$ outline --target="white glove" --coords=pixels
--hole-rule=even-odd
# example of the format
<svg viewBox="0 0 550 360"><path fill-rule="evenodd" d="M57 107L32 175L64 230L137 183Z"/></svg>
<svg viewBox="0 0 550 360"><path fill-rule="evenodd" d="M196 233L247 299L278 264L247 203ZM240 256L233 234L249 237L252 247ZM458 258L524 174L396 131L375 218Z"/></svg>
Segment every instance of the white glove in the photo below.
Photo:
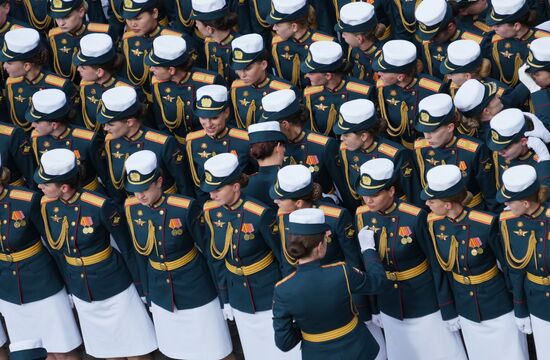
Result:
<svg viewBox="0 0 550 360"><path fill-rule="evenodd" d="M455 318L450 320L446 320L445 322L449 331L454 332L455 332L461 329L459 319L458 317Z"/></svg>
<svg viewBox="0 0 550 360"><path fill-rule="evenodd" d="M550 143L550 132L536 115L528 112L524 112L524 115L528 117L532 122L534 127L533 130L524 132L524 135L528 137L532 136L539 138L546 143Z"/></svg>
<svg viewBox="0 0 550 360"><path fill-rule="evenodd" d="M527 146L533 150L535 151L535 152L538 156L538 162L549 160L550 160L550 154L547 147L541 139L537 137L528 137Z"/></svg>
<svg viewBox="0 0 550 360"><path fill-rule="evenodd" d="M515 317L515 321L519 331L525 334L531 334L532 332L531 321L529 317L521 318Z"/></svg>
<svg viewBox="0 0 550 360"><path fill-rule="evenodd" d="M233 321L234 319L233 310L230 304L224 304L222 309L223 315L225 320L229 320Z"/></svg>
<svg viewBox="0 0 550 360"><path fill-rule="evenodd" d="M361 252L363 252L369 249L375 250L375 246L374 233L373 231L368 229L368 227L364 227L359 233L358 236L360 244Z"/></svg>
<svg viewBox="0 0 550 360"><path fill-rule="evenodd" d="M535 81L532 79L530 75L526 73L526 68L527 70L528 66L529 65L525 64L518 69L519 79L529 90L531 94L537 91L541 90L541 87L537 85Z"/></svg>
<svg viewBox="0 0 550 360"><path fill-rule="evenodd" d="M379 314L372 314L372 323L380 328L383 328L383 324L382 322L381 315Z"/></svg>

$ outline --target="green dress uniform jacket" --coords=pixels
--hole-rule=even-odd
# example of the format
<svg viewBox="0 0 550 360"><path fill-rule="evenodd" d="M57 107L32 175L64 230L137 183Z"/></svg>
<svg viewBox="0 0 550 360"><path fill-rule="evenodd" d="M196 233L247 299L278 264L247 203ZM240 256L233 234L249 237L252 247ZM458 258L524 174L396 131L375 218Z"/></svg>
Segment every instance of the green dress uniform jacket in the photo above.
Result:
<svg viewBox="0 0 550 360"><path fill-rule="evenodd" d="M204 43L204 49L206 60L206 69L216 73L222 77L228 85L236 78L236 75L230 66L231 62L231 42L240 35L232 31L224 40L218 43L209 37L206 37Z"/></svg>
<svg viewBox="0 0 550 360"><path fill-rule="evenodd" d="M375 87L371 84L354 78L344 77L336 88L331 90L323 86L310 86L304 89L304 94L305 104L309 112L310 119L308 126L312 131L328 136L334 136L332 129L337 120L339 109L341 104L347 101L357 99L367 98L374 101L375 93Z"/></svg>
<svg viewBox="0 0 550 360"><path fill-rule="evenodd" d="M294 85L300 88L305 88L308 82L300 71L300 62L305 60L307 56L309 46L316 41L334 41L335 39L331 36L309 29L300 39L296 40L292 39L284 40L278 35L273 35L271 46L271 55L277 76L291 82Z"/></svg>
<svg viewBox="0 0 550 360"><path fill-rule="evenodd" d="M518 84L519 80L518 69L528 57L528 44L534 39L542 37L550 36L550 33L540 30L531 29L520 39L513 38L505 39L496 34L491 38L484 50L486 57L490 59L491 63L491 77L495 78L509 86L514 87Z"/></svg>
<svg viewBox="0 0 550 360"><path fill-rule="evenodd" d="M499 220L505 255L507 264L510 270L510 279L512 286L515 317L524 318L531 314L546 321L550 321L550 316L549 261L550 255L547 243L549 234L550 218L550 210L542 206L530 216L526 215L517 217L510 211L505 211L500 214Z"/></svg>
<svg viewBox="0 0 550 360"><path fill-rule="evenodd" d="M163 182L163 188L165 192L173 193L177 193L189 196L194 194L192 185L188 176L188 171L185 162L185 153L179 145L174 137L150 129L142 126L133 136L114 139L108 134L105 139L105 150L110 180L110 183L117 192L110 197L124 200L126 196L123 190L125 173L124 166L125 160L132 154L138 151L145 150L152 150L157 156L159 166L162 170Z"/></svg>
<svg viewBox="0 0 550 360"><path fill-rule="evenodd" d="M283 351L289 351L301 341L302 360L366 360L375 359L380 347L367 328L359 319L352 298L354 294L372 294L380 292L388 285L383 268L380 263L374 250L367 250L361 254L366 273L343 262L325 265L321 265L321 261L314 261L298 265L297 270L279 282L275 288L273 303L274 328L276 345Z"/></svg>
<svg viewBox="0 0 550 360"><path fill-rule="evenodd" d="M437 260L441 268L447 272L447 280L451 287L438 287L439 296L446 298L454 298L455 307L458 314L466 319L476 322L480 322L497 318L511 311L513 307L504 276L497 266L497 260L506 269L504 254L498 233L498 222L496 217L488 213L471 210L466 207L458 218L453 219L443 216L438 216L432 213L428 217L428 228Z"/></svg>
<svg viewBox="0 0 550 360"><path fill-rule="evenodd" d="M132 276L137 286L141 291L141 284L135 256L132 247L128 229L115 204L110 200L97 193L84 191L75 193L72 198L67 201L43 197L41 204L41 213L45 229L47 243L56 256L64 258L66 263L61 269L67 282L68 289L76 297L87 302L98 301L107 299L127 289L132 283ZM114 238L120 252L112 249L110 242L110 235Z"/></svg>
<svg viewBox="0 0 550 360"><path fill-rule="evenodd" d="M48 10L49 2L40 0L24 0L20 1L10 0L10 14L13 18L26 23L38 31L47 32L54 23L53 19L48 14Z"/></svg>
<svg viewBox="0 0 550 360"><path fill-rule="evenodd" d="M416 157L415 158L419 172L422 188L427 187L426 175L429 170L438 165L449 164L455 165L460 168L463 177L466 178L466 188L473 196L467 206L481 209L485 208L495 211L499 210L500 206L495 199L497 187L495 187L494 180L495 169L492 162L490 152L480 140L464 135L457 134L453 138L447 145L437 148L432 148L429 144L427 140L422 138L415 141L414 145Z"/></svg>
<svg viewBox="0 0 550 360"><path fill-rule="evenodd" d="M471 32L489 38L493 36L493 30L492 26L487 25L485 21L486 15L490 8L490 4L488 4L485 11L478 15L459 17L461 16L455 17L458 29L459 29L465 32Z"/></svg>
<svg viewBox="0 0 550 360"><path fill-rule="evenodd" d="M325 220L330 228L330 234L327 243L327 248L325 256L320 261L323 266L329 264L339 261L344 261L355 268L364 269L361 259L359 244L356 234L353 219L349 211L344 208L331 204L327 204L319 202L313 206L322 209L325 215ZM277 216L277 220L280 236L282 253L281 256L281 267L283 276L288 275L296 270L297 262L287 251L287 241L289 234L288 230L289 218L289 213L278 211ZM368 297L359 295L353 295L353 299L359 314L362 321L367 321L371 320L370 304Z"/></svg>
<svg viewBox="0 0 550 360"><path fill-rule="evenodd" d="M49 42L51 59L54 72L60 76L67 78L76 82L79 77L77 66L73 64L73 57L78 52L80 39L84 36L91 33L110 33L110 28L108 24L92 23L84 23L80 29L74 33L65 32L59 27L51 29L48 33L48 38Z"/></svg>
<svg viewBox="0 0 550 360"><path fill-rule="evenodd" d="M360 251L352 216L346 209L335 205L326 204L322 202L318 202L314 206L324 211L325 219L330 228L330 234L327 243L326 255L320 260L323 265L345 260L351 266L362 269ZM287 244L289 233L289 213L278 210L277 220L280 236L282 254L281 257L281 267L283 276L287 276L296 269L296 260L287 251Z"/></svg>
<svg viewBox="0 0 550 360"><path fill-rule="evenodd" d="M439 79L444 79L444 75L440 72L440 64L446 59L448 45L452 42L460 39L465 40L470 40L474 41L482 47L485 39L481 32L473 32L457 29L456 33L447 41L442 43L438 43L431 41L425 41L421 42L421 58L423 65L424 72L429 74Z"/></svg>
<svg viewBox="0 0 550 360"><path fill-rule="evenodd" d="M444 301L439 303L434 284L444 276L439 268L433 266L433 248L430 242L426 226L427 215L425 211L408 203L399 201L395 203L387 210L383 212L373 212L365 205L357 208L356 215L357 230L366 226L374 232L375 239L378 256L384 266L387 278L394 284L376 297L378 309L387 315L399 320L416 318L431 314L441 309L443 316L454 317L455 313L452 302Z"/></svg>
<svg viewBox="0 0 550 360"><path fill-rule="evenodd" d="M192 180L195 186L195 191L197 195L197 199L202 202L208 199L208 194L206 194L199 189L200 182L204 174L204 163L210 158L218 154L231 152L239 158L239 165L243 171L250 169L248 134L246 131L228 127L215 138L208 136L204 130L199 130L188 134L186 138L186 151Z"/></svg>
<svg viewBox="0 0 550 360"><path fill-rule="evenodd" d="M31 124L25 118L25 114L34 93L40 90L53 88L62 90L72 102L76 95L76 90L71 81L46 71L42 71L36 78L31 81L22 76L18 77L8 77L6 81L4 92L4 97L9 115L10 121L14 124L22 128L27 132L31 132Z"/></svg>
<svg viewBox="0 0 550 360"><path fill-rule="evenodd" d="M414 124L418 110L418 105L421 100L426 97L438 93L443 93L447 92L447 86L442 83L441 80L426 74L418 74L407 87L403 88L396 85L384 86L381 80L377 81L378 99L378 104L381 116L387 122L387 127L386 131L390 139L399 143L409 149L413 149L414 140L418 137L418 133L414 128Z"/></svg>
<svg viewBox="0 0 550 360"><path fill-rule="evenodd" d="M270 166L259 166L258 171L255 173L248 176L248 184L242 191L248 196L257 199L271 208L276 211L278 207L271 198L268 190L277 180L277 173L281 167L277 165Z"/></svg>
<svg viewBox="0 0 550 360"><path fill-rule="evenodd" d="M25 304L44 299L57 293L63 288L63 283L54 261L48 252L43 246L40 237L43 231L43 225L40 215L40 195L21 187L7 186L0 195L0 217L2 222L0 244L0 299L15 304Z"/></svg>
<svg viewBox="0 0 550 360"><path fill-rule="evenodd" d="M196 201L191 198L175 195L163 195L156 203L149 207L140 204L134 196L125 201L125 212L135 250L147 261L146 269L147 280L144 292L152 302L168 311L197 308L211 302L217 295L203 252L207 249L204 243L203 231L200 219L201 210Z"/></svg>
<svg viewBox="0 0 550 360"><path fill-rule="evenodd" d="M40 136L35 130L31 134L31 142L34 155L37 164L39 164L41 156L47 151L60 148L68 149L74 152L78 164L83 166L83 173L81 181L81 186L88 191L96 191L104 193L105 191L99 181L108 187L109 176L105 160L105 156L103 148L104 144L96 133L86 129L69 125L63 133L57 137L50 135Z"/></svg>
<svg viewBox="0 0 550 360"><path fill-rule="evenodd" d="M34 187L33 175L36 167L32 155L32 149L27 134L19 127L0 122L0 154L3 166L10 169L10 185L19 186L24 186L25 184L30 188Z"/></svg>
<svg viewBox="0 0 550 360"><path fill-rule="evenodd" d="M89 130L97 132L100 128L100 124L96 122L96 116L98 112L102 94L106 91L114 87L121 86L128 86L133 87L128 81L119 78L113 75L109 80L101 84L91 81L80 81L79 92L83 125ZM136 89L139 99L140 93L140 89Z"/></svg>
<svg viewBox="0 0 550 360"><path fill-rule="evenodd" d="M415 33L417 24L415 15L415 11L421 0L409 1L411 0L396 0L392 1L384 1L388 7L388 15L389 21L393 30L393 35L395 39L401 39L410 41L414 41Z"/></svg>
<svg viewBox="0 0 550 360"><path fill-rule="evenodd" d="M232 207L222 206L215 202L211 201L206 202L203 207L206 230L206 251L214 272L218 293L223 304L229 303L231 307L243 312L252 314L258 311L271 310L275 283L281 279L279 267L280 245L278 229L276 225L275 214L271 209L251 198L243 196Z"/></svg>
<svg viewBox="0 0 550 360"><path fill-rule="evenodd" d="M360 166L369 160L376 158L386 158L390 160L394 163L394 169L395 177L399 183L399 189L402 193L397 196L404 195L408 201L416 204L420 204L419 191L420 185L418 179L418 172L415 165L410 151L399 144L381 137L376 137L371 145L366 149L349 150L344 143L340 143L339 158L341 165L341 169L340 177L344 178L347 186L347 191L339 189L341 194L348 209L355 209L362 204L361 196L356 193L355 188L355 184L360 174Z"/></svg>
<svg viewBox="0 0 550 360"><path fill-rule="evenodd" d="M349 63L353 65L350 75L354 78L371 83L377 82L373 79L377 78L374 73L372 67L372 62L374 61L375 55L381 50L382 46L381 42L376 42L368 49L364 51L358 48L349 47L347 59Z"/></svg>
<svg viewBox="0 0 550 360"><path fill-rule="evenodd" d="M542 89L531 94L531 99L533 106L534 114L544 123L546 128L550 128L550 90L546 89Z"/></svg>
<svg viewBox="0 0 550 360"><path fill-rule="evenodd" d="M298 94L298 89L289 82L271 75L267 75L266 79L259 84L255 85L248 85L243 81L239 79L233 81L231 85L231 99L236 122L238 128L246 130L249 125L261 122L262 114L262 110L261 99L268 94L275 91L286 89L292 89Z"/></svg>
<svg viewBox="0 0 550 360"><path fill-rule="evenodd" d="M178 83L171 81L160 81L153 77L152 80L152 106L155 122L158 128L169 132L177 139L179 143L184 144L186 135L194 131L201 129L199 118L193 114L193 107L195 100L196 90L204 85L217 84L225 86L225 82L218 74L203 70L193 69Z"/></svg>
<svg viewBox="0 0 550 360"><path fill-rule="evenodd" d="M334 192L334 182L339 188L344 188L345 184L342 179L338 176L339 172L337 163L338 151L338 144L336 140L307 130L305 130L295 139L291 140L285 144L285 157L283 165L296 164L301 164L309 168L312 173L312 181L321 185L324 194L329 194Z"/></svg>

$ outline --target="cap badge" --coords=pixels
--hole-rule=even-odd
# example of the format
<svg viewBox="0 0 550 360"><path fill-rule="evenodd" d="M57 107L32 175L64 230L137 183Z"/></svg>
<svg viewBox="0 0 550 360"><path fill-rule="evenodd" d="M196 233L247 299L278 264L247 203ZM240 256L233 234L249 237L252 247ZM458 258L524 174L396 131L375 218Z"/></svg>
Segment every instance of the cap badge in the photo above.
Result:
<svg viewBox="0 0 550 360"><path fill-rule="evenodd" d="M212 176L210 172L205 172L205 177L206 181L211 182L212 180Z"/></svg>
<svg viewBox="0 0 550 360"><path fill-rule="evenodd" d="M132 0L124 0L124 7L130 9L134 6L133 5Z"/></svg>
<svg viewBox="0 0 550 360"><path fill-rule="evenodd" d="M369 187L372 181L371 177L367 175L363 175L361 178L361 182L365 185Z"/></svg>
<svg viewBox="0 0 550 360"><path fill-rule="evenodd" d="M242 51L237 49L237 50L234 51L234 55L235 59L240 60L244 59L243 58L243 53Z"/></svg>
<svg viewBox="0 0 550 360"><path fill-rule="evenodd" d="M421 120L424 122L428 122L430 118L430 115L426 112L422 112L420 115Z"/></svg>
<svg viewBox="0 0 550 360"><path fill-rule="evenodd" d="M53 8L60 9L58 8L62 8L62 0L53 0L52 5L53 3Z"/></svg>
<svg viewBox="0 0 550 360"><path fill-rule="evenodd" d="M491 132L491 136L492 140L497 141L499 139L499 135L497 131L493 130Z"/></svg>
<svg viewBox="0 0 550 360"><path fill-rule="evenodd" d="M130 181L135 182L136 182L140 181L141 177L141 175L140 174L136 172L132 172L131 174L130 172L129 178L130 176Z"/></svg>
<svg viewBox="0 0 550 360"><path fill-rule="evenodd" d="M212 99L210 98L206 98L206 97L201 99L201 106L206 108L210 108L212 105Z"/></svg>

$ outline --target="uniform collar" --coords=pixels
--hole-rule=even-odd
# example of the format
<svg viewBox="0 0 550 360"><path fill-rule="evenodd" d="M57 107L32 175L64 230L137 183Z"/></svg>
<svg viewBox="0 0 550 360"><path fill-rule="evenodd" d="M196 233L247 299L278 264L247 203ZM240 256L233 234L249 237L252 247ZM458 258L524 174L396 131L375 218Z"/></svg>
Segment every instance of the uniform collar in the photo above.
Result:
<svg viewBox="0 0 550 360"><path fill-rule="evenodd" d="M277 173L281 167L278 165L271 165L267 166L259 166L258 173L267 173L265 174Z"/></svg>
<svg viewBox="0 0 550 360"><path fill-rule="evenodd" d="M391 206L388 209L378 212L384 215L388 215L394 211L397 207L397 203L395 202L393 202Z"/></svg>
<svg viewBox="0 0 550 360"><path fill-rule="evenodd" d="M6 196L8 193L8 188L6 187L4 187L4 189L0 194L0 200L3 200Z"/></svg>
<svg viewBox="0 0 550 360"><path fill-rule="evenodd" d="M111 76L107 81L101 84L102 87L105 88L110 87L116 82L116 78L113 76Z"/></svg>
<svg viewBox="0 0 550 360"><path fill-rule="evenodd" d="M136 141L143 135L144 131L140 128L136 133L129 137L124 137L124 138L133 142Z"/></svg>
<svg viewBox="0 0 550 360"><path fill-rule="evenodd" d="M533 214L529 215L526 214L524 215L525 217L534 219L538 217L543 213L545 209L544 206L541 205Z"/></svg>
<svg viewBox="0 0 550 360"><path fill-rule="evenodd" d="M269 76L266 76L266 77L263 81L256 85L253 85L254 88L262 88L268 85L270 81L270 80Z"/></svg>
<svg viewBox="0 0 550 360"><path fill-rule="evenodd" d="M376 43L373 43L369 48L363 51L364 54L366 55L370 55L376 52L377 49L378 51L378 46L377 48Z"/></svg>
<svg viewBox="0 0 550 360"><path fill-rule="evenodd" d="M155 29L148 34L144 35L145 38L153 38L157 36L161 32L161 28L158 24Z"/></svg>
<svg viewBox="0 0 550 360"><path fill-rule="evenodd" d="M306 135L306 132L304 131L302 131L297 137L293 139L289 139L289 142L292 143L298 143L302 141Z"/></svg>
<svg viewBox="0 0 550 360"><path fill-rule="evenodd" d="M413 78L411 82L406 86L403 88L407 90L413 88L411 87L415 86L418 81L418 78L414 77L416 78Z"/></svg>
<svg viewBox="0 0 550 360"><path fill-rule="evenodd" d="M312 32L308 29L304 34L303 36L298 39L294 39L292 40L298 43L301 44L308 40L312 35Z"/></svg>
<svg viewBox="0 0 550 360"><path fill-rule="evenodd" d="M228 205L224 205L225 208L231 211L237 210L244 202L244 201L241 197L237 202L230 206Z"/></svg>
<svg viewBox="0 0 550 360"><path fill-rule="evenodd" d="M75 37L79 37L86 31L87 27L88 24L84 23L82 25L76 32L70 34Z"/></svg>
<svg viewBox="0 0 550 360"><path fill-rule="evenodd" d="M460 215L453 219L453 218L448 217L451 222L456 223L462 222L461 221L465 218L468 213L468 212L464 207L462 211L460 214Z"/></svg>
<svg viewBox="0 0 550 360"><path fill-rule="evenodd" d="M66 138L70 133L72 129L70 126L67 126L65 130L64 130L62 134L61 134L55 139L60 140Z"/></svg>
<svg viewBox="0 0 550 360"><path fill-rule="evenodd" d="M166 197L164 195L160 195L162 196L154 203L150 206L153 209L158 208L164 201Z"/></svg>
<svg viewBox="0 0 550 360"><path fill-rule="evenodd" d="M534 31L535 30L530 29L518 40L525 41L526 41L533 35Z"/></svg>
<svg viewBox="0 0 550 360"><path fill-rule="evenodd" d="M185 75L178 83L178 85L180 85L187 82L191 76L192 75L191 72L188 71Z"/></svg>
<svg viewBox="0 0 550 360"><path fill-rule="evenodd" d="M333 93L340 91L343 87L344 87L346 83L346 79L344 77L339 84L333 89L330 89L326 87L324 88Z"/></svg>
<svg viewBox="0 0 550 360"><path fill-rule="evenodd" d="M215 139L220 139L224 137L228 134L229 130L229 129L227 126L224 130L214 137L212 138Z"/></svg>
<svg viewBox="0 0 550 360"><path fill-rule="evenodd" d="M59 198L60 201L66 204L70 205L76 202L79 198L81 194L79 191L76 191L73 195L72 197L67 200L63 200L62 198Z"/></svg>
<svg viewBox="0 0 550 360"><path fill-rule="evenodd" d="M45 74L43 72L39 72L37 76L33 79L29 80L27 80L30 84L34 85L38 83L44 78Z"/></svg>
<svg viewBox="0 0 550 360"><path fill-rule="evenodd" d="M518 161L519 160L523 161L529 159L533 154L534 153L530 150L525 154L523 155L518 157Z"/></svg>
<svg viewBox="0 0 550 360"><path fill-rule="evenodd" d="M455 33L447 42L448 43L452 42L458 39L462 34L462 30L458 28L457 27L457 31Z"/></svg>
<svg viewBox="0 0 550 360"><path fill-rule="evenodd" d="M8 20L10 19L6 19L6 21L0 28L0 33L2 33L2 34L8 31L9 27L12 25L10 21Z"/></svg>
<svg viewBox="0 0 550 360"><path fill-rule="evenodd" d="M453 135L453 136L449 142L445 145L445 148L448 148L454 146L457 141L458 140L456 136Z"/></svg>
<svg viewBox="0 0 550 360"><path fill-rule="evenodd" d="M231 43L231 42L234 38L233 34L230 32L227 36L227 37L223 39L220 43L220 45L225 46Z"/></svg>
<svg viewBox="0 0 550 360"><path fill-rule="evenodd" d="M376 149L378 145L378 143L375 138L370 146L367 149L361 150L363 153L370 153Z"/></svg>

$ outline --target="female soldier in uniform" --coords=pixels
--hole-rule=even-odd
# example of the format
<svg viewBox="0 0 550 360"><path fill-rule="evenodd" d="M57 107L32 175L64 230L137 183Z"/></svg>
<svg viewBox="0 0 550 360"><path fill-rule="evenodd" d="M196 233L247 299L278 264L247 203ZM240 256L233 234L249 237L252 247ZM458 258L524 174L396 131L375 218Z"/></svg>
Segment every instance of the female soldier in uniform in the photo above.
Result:
<svg viewBox="0 0 550 360"><path fill-rule="evenodd" d="M272 324L272 302L275 283L281 279L279 267L280 247L274 213L270 208L242 194L242 188L246 186L247 177L241 173L237 156L231 153L224 153L215 156L205 162L201 189L210 195L213 201L206 202L203 207L206 226L206 252L211 262L226 318L235 319L245 357L249 359L258 359L275 360L299 358L299 347L285 356L275 345Z"/></svg>
<svg viewBox="0 0 550 360"><path fill-rule="evenodd" d="M61 268L73 297L80 324L87 354L99 358L120 358L138 360L152 359L149 354L157 348L153 325L135 287L132 283L130 272L137 273L137 266L126 225L113 202L98 194L78 189L79 171L74 153L67 149L54 149L41 156L41 165L35 173L35 181L44 194L40 210L45 228L46 239L51 251L64 259L65 263ZM110 243L112 236L121 252L114 250ZM139 275L134 275L135 281L139 280Z"/></svg>
<svg viewBox="0 0 550 360"><path fill-rule="evenodd" d="M229 7L225 0L192 0L193 13L192 17L198 30L205 38L204 45L204 49L206 60L206 69L214 72L223 77L225 81L229 84L236 78L234 71L230 68L231 62L231 43L237 35L232 29L237 23L237 14L229 12Z"/></svg>
<svg viewBox="0 0 550 360"><path fill-rule="evenodd" d="M496 216L467 208L463 204L467 196L465 183L460 168L455 165L440 165L427 172L427 185L420 194L432 211L428 217L427 223L437 262L442 269L450 275L440 285L437 290L441 299L453 299L458 317L452 320L461 328L469 358L473 360L493 358L504 358L512 360L528 359L526 339L514 325L511 299L502 272L498 269L497 260L502 266L506 264L496 226Z"/></svg>
<svg viewBox="0 0 550 360"><path fill-rule="evenodd" d="M281 167L284 160L286 137L280 130L280 124L276 121L268 121L254 124L248 126L248 130L250 149L250 156L258 162L259 167L258 172L249 176L249 182L247 186L244 190L244 193L261 201L270 206L276 210L278 206L270 199L268 190L276 180L277 173Z"/></svg>
<svg viewBox="0 0 550 360"><path fill-rule="evenodd" d="M162 190L162 176L155 153L149 150L143 150L130 155L125 162L126 176L125 187L127 191L136 195L127 199L125 203L125 213L135 250L147 260L147 295L151 302L151 307L159 348L164 355L177 359L207 359L218 360L231 354L231 341L207 264L199 249L205 250L202 226L200 222L200 208L192 198L176 195L164 194Z"/></svg>
<svg viewBox="0 0 550 360"><path fill-rule="evenodd" d="M82 342L61 277L51 256L43 246L40 237L43 231L43 224L40 215L40 200L39 195L24 188L9 185L10 171L5 167L0 167L0 201L2 205L0 215L2 225L0 229L2 236L0 242L0 311L5 319L10 341L14 343L32 338L40 338L52 359L76 360L81 357L74 351Z"/></svg>
<svg viewBox="0 0 550 360"><path fill-rule="evenodd" d="M420 360L436 358L450 360L467 359L458 333L453 333L453 324L442 321L456 317L452 302L438 301L434 285L444 276L438 268L430 268L433 250L429 243L425 224L426 214L423 210L404 201L398 200L396 196L396 178L393 162L385 157L367 161L360 167L360 174L354 187L366 205L359 207L356 212L357 230L367 226L374 234L380 259L393 286L376 297L377 307L381 315L372 317L374 322L384 327L387 343L388 359L393 360ZM419 338L420 333L427 334Z"/></svg>
<svg viewBox="0 0 550 360"><path fill-rule="evenodd" d="M510 168L504 172L502 179L503 185L497 195L497 200L508 206L509 210L502 212L499 219L501 234L503 239L506 262L510 270L510 277L513 289L514 309L517 324L520 330L525 333L533 332L537 358L546 359L550 357L550 345L547 340L550 333L550 305L548 301L550 294L549 267L548 263L549 253L546 243L550 237L550 211L544 203L547 196L548 188L540 185L535 169L529 165L519 165Z"/></svg>
<svg viewBox="0 0 550 360"><path fill-rule="evenodd" d="M352 298L353 293L371 294L381 291L387 283L383 269L376 255L373 235L372 231L366 229L359 235L365 272L343 262L339 262L322 265L321 261L327 252L327 244L329 240L330 226L325 223L325 215L321 209L308 208L294 211L289 215L289 232L288 251L297 261L297 270L276 284L273 303L275 338L278 348L287 351L302 341L302 359L308 360L335 359L361 360L375 359L379 351L379 346L366 327L360 325L359 317Z"/></svg>
<svg viewBox="0 0 550 360"><path fill-rule="evenodd" d="M8 74L4 90L4 96L11 121L28 132L32 129L30 124L24 117L32 96L35 92L42 89L55 88L63 90L69 99L73 99L76 94L76 90L70 80L64 79L42 69L46 65L47 51L40 43L40 35L36 30L28 28L20 28L8 32L4 37L3 50L0 54L0 60L3 64L4 69Z"/></svg>

